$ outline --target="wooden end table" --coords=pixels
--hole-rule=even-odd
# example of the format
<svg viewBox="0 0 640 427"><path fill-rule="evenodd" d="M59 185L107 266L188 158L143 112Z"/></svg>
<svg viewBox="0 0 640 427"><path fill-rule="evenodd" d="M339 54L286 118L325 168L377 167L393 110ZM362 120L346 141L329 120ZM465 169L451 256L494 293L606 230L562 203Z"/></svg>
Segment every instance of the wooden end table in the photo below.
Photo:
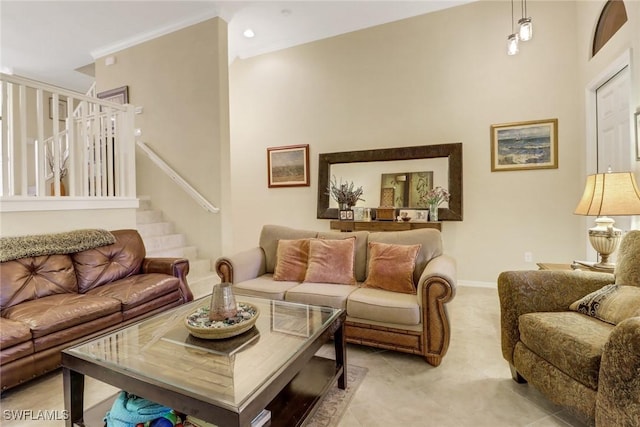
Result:
<svg viewBox="0 0 640 427"><path fill-rule="evenodd" d="M615 271L612 269L608 269L596 268L589 265L589 263L583 262L575 261L572 263L536 263L540 270L568 271L578 270L583 271L612 273Z"/></svg>

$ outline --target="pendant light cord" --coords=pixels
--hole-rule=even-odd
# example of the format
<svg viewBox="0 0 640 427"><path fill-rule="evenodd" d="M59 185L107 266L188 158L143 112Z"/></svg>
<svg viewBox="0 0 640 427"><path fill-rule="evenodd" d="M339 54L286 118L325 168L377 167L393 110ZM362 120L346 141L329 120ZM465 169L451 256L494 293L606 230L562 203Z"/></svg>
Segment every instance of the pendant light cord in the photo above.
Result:
<svg viewBox="0 0 640 427"><path fill-rule="evenodd" d="M511 18L512 30L512 34L514 34L514 2L515 1L511 0Z"/></svg>

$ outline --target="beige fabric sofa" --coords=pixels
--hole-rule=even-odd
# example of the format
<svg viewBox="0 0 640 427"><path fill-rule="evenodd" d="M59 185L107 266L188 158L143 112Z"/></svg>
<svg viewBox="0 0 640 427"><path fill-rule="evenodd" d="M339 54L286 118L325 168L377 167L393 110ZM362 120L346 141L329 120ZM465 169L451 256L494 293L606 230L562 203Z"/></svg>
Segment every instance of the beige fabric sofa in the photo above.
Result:
<svg viewBox="0 0 640 427"><path fill-rule="evenodd" d="M454 298L456 286L456 264L453 258L442 253L442 243L440 231L433 229L427 229L393 232L372 232L362 231L350 233L328 232L295 229L276 225L265 225L262 230L258 246L232 256L219 258L216 263L216 269L223 282L232 282L235 294L342 308L348 312L345 329L348 342L380 348L421 355L433 366L438 366L446 353L450 338L450 327L445 304ZM355 237L355 285L282 281L273 280L279 239L343 239ZM362 283L366 281L369 263L369 242L405 245L421 244L413 273L413 281L417 289L416 295L363 287Z"/></svg>
<svg viewBox="0 0 640 427"><path fill-rule="evenodd" d="M640 287L640 231L630 231L624 237L619 250L615 274L572 271L511 271L502 273L497 280L501 309L502 352L511 367L514 380L531 384L552 401L567 408L589 424L605 427L640 427L640 292L634 288ZM608 290L603 287L615 283L620 287L610 286ZM574 304L577 300L584 304Z"/></svg>

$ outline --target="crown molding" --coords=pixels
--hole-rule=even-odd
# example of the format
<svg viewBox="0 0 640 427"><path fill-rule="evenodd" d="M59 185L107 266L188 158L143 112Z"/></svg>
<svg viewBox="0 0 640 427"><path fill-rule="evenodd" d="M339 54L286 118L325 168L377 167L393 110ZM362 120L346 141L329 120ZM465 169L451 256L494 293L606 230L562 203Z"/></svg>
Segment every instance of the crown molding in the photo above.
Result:
<svg viewBox="0 0 640 427"><path fill-rule="evenodd" d="M180 21L174 22L169 25L147 32L138 34L133 37L119 41L115 43L91 51L90 54L94 60L117 52L122 50L142 43L159 37L213 18L220 17L220 12L217 7L212 10L201 14L196 15Z"/></svg>

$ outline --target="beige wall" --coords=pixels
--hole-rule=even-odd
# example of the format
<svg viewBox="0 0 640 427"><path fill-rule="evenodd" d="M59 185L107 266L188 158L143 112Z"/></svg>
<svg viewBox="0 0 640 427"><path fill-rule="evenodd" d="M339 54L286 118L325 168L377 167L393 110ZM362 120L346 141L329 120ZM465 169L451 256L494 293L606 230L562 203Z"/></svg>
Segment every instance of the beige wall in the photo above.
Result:
<svg viewBox="0 0 640 427"><path fill-rule="evenodd" d="M535 37L522 45L519 56L506 56L506 38L510 30L510 8L507 2L482 1L236 62L230 68L231 159L233 208L234 250L239 250L256 245L262 223L272 223L327 230L329 221L316 219L318 153L441 143L462 142L464 147L464 222L446 222L443 226L444 249L458 260L459 279L471 282L493 282L502 270L536 268L534 263L524 263L524 252L531 251L535 261L566 262L582 258L585 251L584 219L572 214L583 187L585 150L583 144L584 108L578 76L581 65L577 49L588 35L577 32L577 10L583 6L574 2L530 2L529 10L534 19ZM490 169L490 124L557 118L559 122L559 169L492 173ZM267 189L266 147L293 144L310 144L312 187Z"/></svg>
<svg viewBox="0 0 640 427"><path fill-rule="evenodd" d="M103 58L96 61L97 92L128 85L130 103L143 107L143 113L136 116L136 127L141 129L142 134L139 139L147 144L201 194L215 205L220 206L223 188L230 180L220 172L222 165L228 162L228 103L227 24L218 18L200 23L113 54L116 60L114 65L106 67ZM167 176L160 171L141 151L136 151L137 195L150 195L152 204L162 210L167 220L174 222L178 232L184 233L191 245L197 246L202 257L214 258L220 255L222 238L221 215L205 212Z"/></svg>
<svg viewBox="0 0 640 427"><path fill-rule="evenodd" d="M28 212L3 212L0 216L0 236L14 236L60 232L86 228L97 228L109 230L136 228L135 217L135 209L93 209L89 210L32 211Z"/></svg>

